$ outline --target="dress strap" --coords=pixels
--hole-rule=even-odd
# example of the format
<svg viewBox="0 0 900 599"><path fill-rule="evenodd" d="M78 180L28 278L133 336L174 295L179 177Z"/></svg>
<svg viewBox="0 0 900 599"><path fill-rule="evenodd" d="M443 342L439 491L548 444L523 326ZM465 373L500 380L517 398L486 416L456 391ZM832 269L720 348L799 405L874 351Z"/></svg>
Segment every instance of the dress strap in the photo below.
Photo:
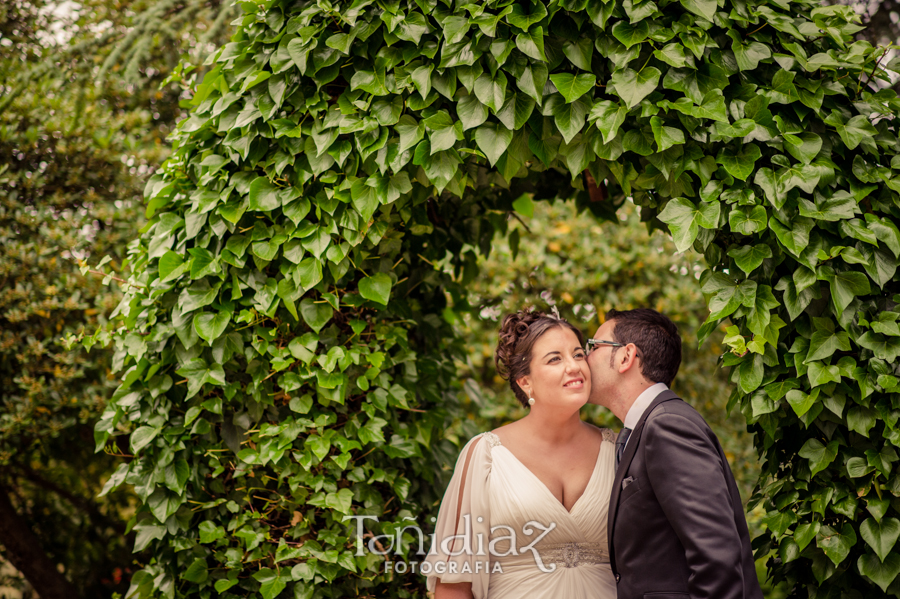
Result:
<svg viewBox="0 0 900 599"><path fill-rule="evenodd" d="M493 448L501 445L500 439L496 434L490 431L484 433L484 437L487 441L490 447Z"/></svg>
<svg viewBox="0 0 900 599"><path fill-rule="evenodd" d="M612 430L607 428L602 428L601 430L602 436L604 441L615 444L616 440L617 440L618 434Z"/></svg>

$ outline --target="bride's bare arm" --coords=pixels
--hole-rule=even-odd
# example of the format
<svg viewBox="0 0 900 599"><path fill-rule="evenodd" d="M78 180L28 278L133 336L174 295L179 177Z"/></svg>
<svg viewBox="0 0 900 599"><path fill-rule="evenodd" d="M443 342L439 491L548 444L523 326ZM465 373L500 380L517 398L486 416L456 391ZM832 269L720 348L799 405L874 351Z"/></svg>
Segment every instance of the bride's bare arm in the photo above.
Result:
<svg viewBox="0 0 900 599"><path fill-rule="evenodd" d="M446 584L438 580L435 590L435 599L473 599L472 587L472 583L458 583Z"/></svg>

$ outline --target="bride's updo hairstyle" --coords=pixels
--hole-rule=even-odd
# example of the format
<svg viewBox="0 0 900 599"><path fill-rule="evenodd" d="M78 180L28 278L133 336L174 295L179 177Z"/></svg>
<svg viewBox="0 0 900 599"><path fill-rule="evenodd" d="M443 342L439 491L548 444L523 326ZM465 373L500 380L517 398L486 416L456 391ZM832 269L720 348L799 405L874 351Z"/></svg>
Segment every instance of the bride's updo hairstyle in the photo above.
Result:
<svg viewBox="0 0 900 599"><path fill-rule="evenodd" d="M522 377L530 374L530 367L533 345L549 330L557 327L571 330L577 337L580 345L584 346L584 339L581 331L567 321L555 315L537 311L519 311L508 315L503 318L499 334L499 341L495 354L495 361L499 374L508 381L516 397L524 407L529 407L527 394L520 388L516 381Z"/></svg>

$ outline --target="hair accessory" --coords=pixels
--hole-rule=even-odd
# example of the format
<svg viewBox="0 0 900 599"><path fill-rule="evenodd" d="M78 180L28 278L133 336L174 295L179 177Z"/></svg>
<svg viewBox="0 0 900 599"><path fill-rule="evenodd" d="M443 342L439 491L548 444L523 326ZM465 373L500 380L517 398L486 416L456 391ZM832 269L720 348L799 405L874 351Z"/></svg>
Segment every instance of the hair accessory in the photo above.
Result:
<svg viewBox="0 0 900 599"><path fill-rule="evenodd" d="M558 320L562 320L558 309L556 305L552 306L550 311L553 317L554 317Z"/></svg>

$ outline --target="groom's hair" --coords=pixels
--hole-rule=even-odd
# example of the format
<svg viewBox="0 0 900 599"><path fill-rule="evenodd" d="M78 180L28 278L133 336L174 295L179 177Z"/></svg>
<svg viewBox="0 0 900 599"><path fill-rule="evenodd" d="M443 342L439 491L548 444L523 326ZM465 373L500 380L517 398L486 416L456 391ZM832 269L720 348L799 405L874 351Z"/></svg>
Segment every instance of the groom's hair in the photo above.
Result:
<svg viewBox="0 0 900 599"><path fill-rule="evenodd" d="M676 326L668 317L654 310L645 308L624 311L610 310L606 315L606 320L612 320L616 323L613 332L614 341L624 344L633 343L638 349L641 357L640 370L644 378L654 383L661 382L670 387L680 367L682 352L682 342ZM615 353L611 352L611 362Z"/></svg>

